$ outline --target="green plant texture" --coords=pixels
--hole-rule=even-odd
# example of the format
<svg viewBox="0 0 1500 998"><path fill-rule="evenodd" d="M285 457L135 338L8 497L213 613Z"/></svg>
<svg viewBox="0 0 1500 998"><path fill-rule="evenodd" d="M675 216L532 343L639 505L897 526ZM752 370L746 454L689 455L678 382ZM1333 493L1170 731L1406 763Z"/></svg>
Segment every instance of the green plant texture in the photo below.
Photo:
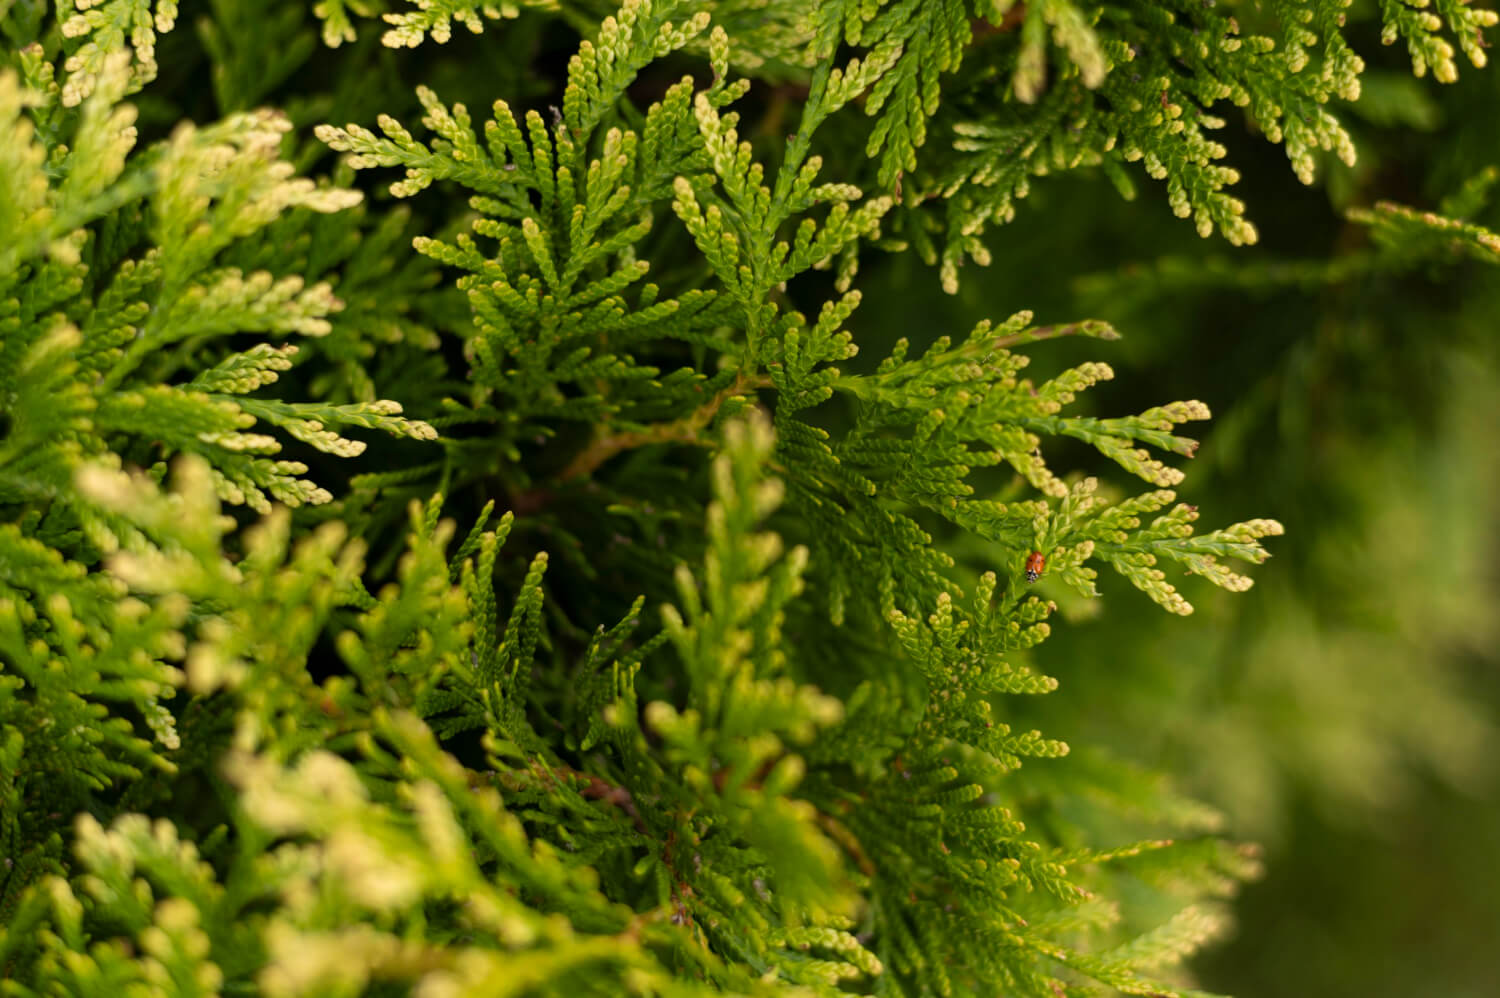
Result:
<svg viewBox="0 0 1500 998"><path fill-rule="evenodd" d="M959 996L1203 995L1188 959L1231 929L1233 896L1262 866L1219 805L1179 789L1197 774L1132 751L1130 737L1082 723L1095 704L1133 686L1128 671L1096 685L1043 643L1100 607L1169 633L1199 602L1246 590L1282 523L1264 516L1204 529L1180 490L1210 406L1194 398L1116 408L1111 357L1150 332L1160 301L1210 288L1324 287L1500 258L1500 236L1479 219L1495 172L1475 175L1433 211L1384 199L1348 208L1361 248L1320 258L1164 259L1142 274L1097 273L1078 285L1073 314L1040 322L1020 299L950 323L951 309L870 314L903 266L942 296L971 294L999 252L1021 275L1059 262L1009 247L1035 187L1159 188L1171 213L1234 254L1260 238L1230 147L1279 144L1302 185L1355 164L1360 99L1411 117L1417 76L1453 83L1461 56L1480 68L1494 12L1455 0L1126 3L988 0L580 0L207 0L0 0L0 995ZM1410 70L1369 72L1355 46L1367 35L1402 49Z"/></svg>

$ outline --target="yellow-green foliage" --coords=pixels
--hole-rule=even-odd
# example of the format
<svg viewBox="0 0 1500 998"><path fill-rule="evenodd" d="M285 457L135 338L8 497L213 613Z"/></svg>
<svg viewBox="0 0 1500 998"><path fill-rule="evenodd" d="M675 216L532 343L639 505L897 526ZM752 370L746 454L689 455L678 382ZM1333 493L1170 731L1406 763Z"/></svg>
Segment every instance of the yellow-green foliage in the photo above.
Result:
<svg viewBox="0 0 1500 998"><path fill-rule="evenodd" d="M1100 417L1085 394L1115 374L1098 360L1032 380L1024 369L1058 337L1119 338L1106 322L1036 325L1027 311L958 334L918 328L877 362L861 363L860 260L913 245L947 284L1036 176L1094 165L1124 188L1137 161L1202 233L1254 242L1210 108L1237 103L1310 182L1321 150L1352 159L1351 140L1326 105L1359 89L1338 0L1256 9L1257 35L1211 4L627 1L613 14L595 4L216 0L169 63L175 2L0 3L0 414L0 966L6 994L836 995L1194 994L1179 964L1228 925L1222 902L1256 866L1251 853L1218 836L1214 815L1106 755L1015 724L1015 697L1064 696L1035 656L1056 606L1025 578L1038 556L1051 585L1091 600L1102 564L1172 613L1190 613L1178 575L1241 592L1280 523L1260 518L1201 533L1174 491L1197 445L1177 428L1210 415L1196 399ZM1391 253L1496 255L1495 235L1477 225L1383 203L1361 215ZM1387 3L1384 22L1439 79L1492 15L1446 0L1428 14ZM1047 459L1061 441L1140 479L1137 496ZM569 29L584 35L561 77L539 51ZM380 15L391 50L357 41L356 23ZM535 57L516 93L497 90L493 74ZM392 79L436 67L424 82L375 107ZM487 46L441 55L456 22Z"/></svg>

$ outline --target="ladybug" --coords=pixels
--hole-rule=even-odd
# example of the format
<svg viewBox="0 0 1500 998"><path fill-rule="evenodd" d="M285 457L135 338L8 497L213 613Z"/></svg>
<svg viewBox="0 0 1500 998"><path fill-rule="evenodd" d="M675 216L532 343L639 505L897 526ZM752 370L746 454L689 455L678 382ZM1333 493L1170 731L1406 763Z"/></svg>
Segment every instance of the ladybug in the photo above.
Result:
<svg viewBox="0 0 1500 998"><path fill-rule="evenodd" d="M1045 569L1046 559L1040 551L1031 551L1026 560L1024 569L1027 583L1034 583L1039 580Z"/></svg>

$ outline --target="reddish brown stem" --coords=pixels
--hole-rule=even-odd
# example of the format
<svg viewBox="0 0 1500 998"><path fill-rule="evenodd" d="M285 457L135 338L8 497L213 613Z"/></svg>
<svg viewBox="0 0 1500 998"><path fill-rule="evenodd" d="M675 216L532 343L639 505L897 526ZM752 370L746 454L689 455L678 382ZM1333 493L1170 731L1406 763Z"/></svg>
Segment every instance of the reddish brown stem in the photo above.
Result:
<svg viewBox="0 0 1500 998"><path fill-rule="evenodd" d="M640 431L629 431L597 437L567 465L558 477L560 481L567 481L587 476L612 457L624 451L659 443L678 442L708 447L709 443L700 434L728 399L752 390L770 386L769 378L764 375L746 375L742 372L733 382L687 416L673 421L656 424Z"/></svg>

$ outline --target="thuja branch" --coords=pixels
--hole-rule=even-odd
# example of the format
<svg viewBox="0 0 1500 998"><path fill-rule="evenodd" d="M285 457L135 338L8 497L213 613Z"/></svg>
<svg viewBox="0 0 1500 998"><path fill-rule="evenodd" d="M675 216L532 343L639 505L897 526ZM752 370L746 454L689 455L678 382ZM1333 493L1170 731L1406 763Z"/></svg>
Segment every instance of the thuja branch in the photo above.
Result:
<svg viewBox="0 0 1500 998"><path fill-rule="evenodd" d="M769 376L740 373L734 381L686 416L675 420L651 425L641 429L599 435L565 467L558 477L560 481L569 481L586 477L607 461L621 452L655 444L676 442L709 447L717 445L714 438L705 436L703 432L727 400L753 390L770 387Z"/></svg>
<svg viewBox="0 0 1500 998"><path fill-rule="evenodd" d="M1105 340L1116 340L1120 338L1119 334L1109 323L1099 320L1083 320L1078 322L1031 328L1015 334L998 338L984 345L987 348L1000 348L1007 349L1017 346L1073 335L1082 335Z"/></svg>

